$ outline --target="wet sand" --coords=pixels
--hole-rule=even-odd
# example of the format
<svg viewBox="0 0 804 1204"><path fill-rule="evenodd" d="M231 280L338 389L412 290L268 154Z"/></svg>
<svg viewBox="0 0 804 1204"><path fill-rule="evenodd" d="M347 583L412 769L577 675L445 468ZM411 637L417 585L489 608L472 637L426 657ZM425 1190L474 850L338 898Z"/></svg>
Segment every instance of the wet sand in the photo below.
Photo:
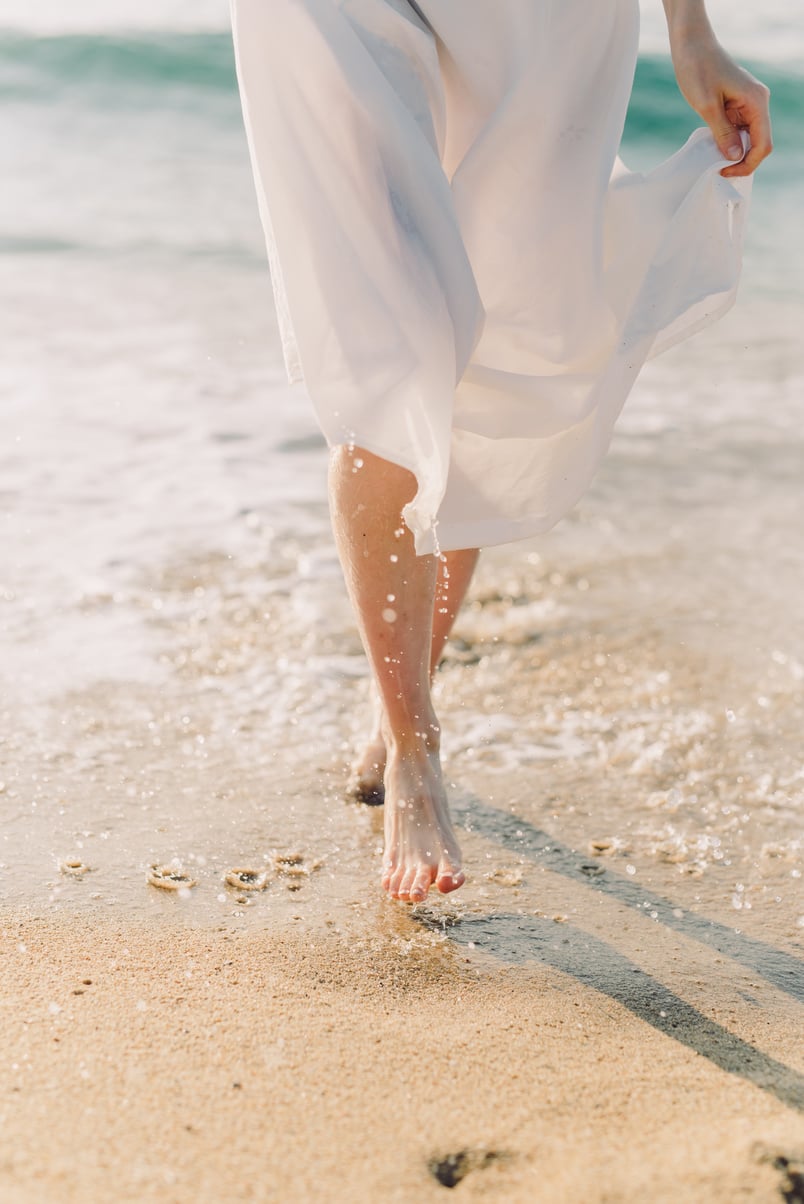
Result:
<svg viewBox="0 0 804 1204"><path fill-rule="evenodd" d="M558 558L525 549L486 557L438 679L448 777L470 881L460 893L412 909L380 898L381 811L348 803L341 795L348 752L368 717L368 684L331 553L325 544L276 544L271 560L224 556L171 564L111 595L91 593L72 605L72 619L99 633L104 613L137 631L138 676L111 662L65 692L23 675L13 687L26 704L5 707L3 740L2 1075L0 1198L4 1201L439 1200L456 1179L458 1198L515 1201L800 1201L804 1179L804 1071L799 739L802 699L793 635L774 627L764 644L734 638L744 607L721 608L717 632L700 621L705 586L660 609L649 591L661 589L634 551L574 548L569 527ZM153 865L180 890L154 886Z"/></svg>
<svg viewBox="0 0 804 1204"><path fill-rule="evenodd" d="M92 456L62 456L53 424L53 464L89 477L20 491L13 560L0 592L5 640L0 675L0 928L2 932L0 1200L5 1201L394 1200L457 1198L607 1202L801 1200L804 1169L804 1050L802 1038L804 644L789 601L801 596L800 449L791 434L754 423L651 427L650 413L623 430L588 500L544 541L486 554L437 681L446 770L469 880L457 895L412 910L380 898L381 813L344 800L347 758L369 721L368 680L325 520L324 449L309 425L289 425L272 460L256 388L246 410L205 444L207 459L185 467L184 418L167 409L158 465L147 423L141 461L121 434L118 455L142 486L111 496L117 461L94 482ZM281 505L255 488L273 464L289 488ZM147 515L125 500L149 489L159 482Z"/></svg>

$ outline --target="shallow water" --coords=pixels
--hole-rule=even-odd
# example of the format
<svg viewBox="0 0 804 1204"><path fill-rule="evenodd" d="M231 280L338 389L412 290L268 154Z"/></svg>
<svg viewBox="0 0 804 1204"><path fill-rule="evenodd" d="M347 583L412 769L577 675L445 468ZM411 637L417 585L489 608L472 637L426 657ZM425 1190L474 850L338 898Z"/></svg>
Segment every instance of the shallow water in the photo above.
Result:
<svg viewBox="0 0 804 1204"><path fill-rule="evenodd" d="M625 524L610 523L602 490L551 544L487 554L436 685L448 775L471 881L458 896L428 904L424 912L448 920L480 918L503 907L565 921L592 911L604 884L632 892L626 902L664 924L677 908L791 951L800 947L803 919L801 815L804 781L800 760L804 665L799 633L734 584L741 554L682 531L631 538ZM36 913L86 907L156 915L177 909L192 923L343 922L353 911L376 910L382 814L344 801L345 762L368 719L368 679L331 548L324 536L270 535L253 518L238 535L238 552L167 561L151 572L118 570L118 584L77 595L52 615L29 613L28 675L7 691L3 747L3 898ZM145 881L153 864L180 867L199 884L181 895L160 891ZM265 891L241 892L223 883L231 870L271 871ZM77 666L73 687L53 681L46 664L53 655ZM309 871L291 879L274 872L277 855L300 855ZM85 655L101 631L115 650L125 632L126 657L101 662L102 639ZM63 643L44 644L36 625L59 627ZM726 519L710 497L716 533ZM72 859L89 868L76 876L65 864ZM696 560L709 566L696 580Z"/></svg>
<svg viewBox="0 0 804 1204"><path fill-rule="evenodd" d="M395 915L377 896L382 815L343 801L344 766L368 719L368 681L327 528L324 448L302 395L284 385L267 276L225 39L158 43L188 70L159 92L153 48L91 42L96 72L81 81L62 71L78 44L28 45L27 74L7 55L5 127L18 171L0 201L3 303L9 347L0 367L0 526L5 552L0 582L2 903L37 914L92 909L223 924L348 923L350 915ZM506 914L588 926L626 910L668 928L693 915L728 933L788 952L799 950L804 924L802 861L804 634L797 620L804 579L800 484L802 355L796 121L780 121L782 150L757 185L741 305L714 330L649 366L626 410L606 466L581 506L547 538L487 553L437 683L447 769L471 879L460 895L417 909L422 920L480 933ZM668 154L687 132L653 120L669 101L667 63L648 60L641 78L627 156L635 164ZM147 883L152 864L184 873L198 885L170 892ZM128 53L131 76L110 107L106 67ZM264 891L225 883L232 870L270 872ZM782 55L771 63L783 95L795 85ZM277 857L301 856L295 876Z"/></svg>

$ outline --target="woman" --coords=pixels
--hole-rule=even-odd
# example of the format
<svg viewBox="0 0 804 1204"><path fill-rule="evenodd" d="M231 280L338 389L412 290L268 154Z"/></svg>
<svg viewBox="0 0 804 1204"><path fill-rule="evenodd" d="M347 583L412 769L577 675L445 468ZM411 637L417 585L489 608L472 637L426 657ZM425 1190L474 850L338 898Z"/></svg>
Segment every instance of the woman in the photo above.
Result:
<svg viewBox="0 0 804 1204"><path fill-rule="evenodd" d="M380 701L375 732L355 766L354 793L368 801L385 801L384 889L395 899L420 902L433 884L445 894L465 881L439 763L439 728L429 684L478 558L477 547L523 537L550 527L578 500L606 449L616 417L643 360L720 315L735 297L748 178L771 148L767 89L727 57L714 36L702 0L664 0L678 87L707 124L676 156L646 176L627 173L617 156L636 60L639 13L634 0L232 0L239 79L289 378L304 380L331 448L330 499L336 542Z"/></svg>

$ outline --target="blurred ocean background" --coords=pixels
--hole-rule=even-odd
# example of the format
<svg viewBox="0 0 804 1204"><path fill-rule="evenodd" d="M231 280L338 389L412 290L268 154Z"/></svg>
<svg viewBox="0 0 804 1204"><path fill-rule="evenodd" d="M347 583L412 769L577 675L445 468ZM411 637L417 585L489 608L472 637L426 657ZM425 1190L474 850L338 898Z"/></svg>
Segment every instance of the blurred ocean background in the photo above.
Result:
<svg viewBox="0 0 804 1204"><path fill-rule="evenodd" d="M302 749L311 732L337 755L354 737L351 714L366 701L366 682L327 529L324 450L303 392L285 383L236 87L226 0L0 1L0 297L3 343L0 371L0 708L3 718L0 800L6 800L7 867L55 861L81 843L76 832L118 834L117 860L187 854L191 818L209 782L214 750L246 749L261 808L278 749ZM549 767L568 792L586 763L588 814L601 814L622 845L693 868L745 862L740 884L763 875L760 846L776 847L788 868L800 854L804 564L802 472L804 468L804 238L804 31L799 0L740 7L716 0L709 6L722 42L772 88L776 151L756 178L741 298L719 325L648 366L628 405L605 468L577 511L547 538L489 554L461 631L467 672L444 739L458 776ZM628 165L643 167L670 156L699 122L676 92L659 1L644 5L643 49L622 151ZM195 682L199 709L154 705L174 680ZM158 771L180 785L157 818L159 790L141 777ZM258 803L244 787L232 819L256 824ZM733 873L722 896L740 900ZM537 665L528 649L554 652ZM126 798L143 812L138 829Z"/></svg>

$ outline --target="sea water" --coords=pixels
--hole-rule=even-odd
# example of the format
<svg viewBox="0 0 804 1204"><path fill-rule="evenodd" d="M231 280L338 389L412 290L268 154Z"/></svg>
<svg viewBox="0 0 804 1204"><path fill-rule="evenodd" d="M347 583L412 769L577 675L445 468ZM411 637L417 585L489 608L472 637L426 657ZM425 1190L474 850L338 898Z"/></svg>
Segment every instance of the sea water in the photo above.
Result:
<svg viewBox="0 0 804 1204"><path fill-rule="evenodd" d="M342 802L344 763L368 716L368 681L329 535L325 493L326 452L303 391L286 386L238 99L225 3L80 4L0 2L0 143L5 161L0 206L0 548L0 793L4 898L32 906L162 906L146 879L150 863L174 864L199 882L194 894L228 914L257 897L221 886L227 871L275 866L282 855L307 857L310 899L372 890L380 837L376 818ZM541 831L546 847L684 895L687 903L749 923L751 910L783 940L793 941L804 909L801 881L804 542L801 531L803 329L802 142L804 40L794 0L776 0L755 13L712 6L722 37L773 90L776 151L756 180L739 306L714 328L648 366L626 407L609 457L584 502L548 537L486 554L437 686L451 790L475 884L465 906L483 904L483 892L527 887L530 863L494 837L494 807ZM644 167L670 155L698 123L675 89L657 6L645 6L643 49L622 151L630 166ZM302 907L305 890L280 895L286 908Z"/></svg>

